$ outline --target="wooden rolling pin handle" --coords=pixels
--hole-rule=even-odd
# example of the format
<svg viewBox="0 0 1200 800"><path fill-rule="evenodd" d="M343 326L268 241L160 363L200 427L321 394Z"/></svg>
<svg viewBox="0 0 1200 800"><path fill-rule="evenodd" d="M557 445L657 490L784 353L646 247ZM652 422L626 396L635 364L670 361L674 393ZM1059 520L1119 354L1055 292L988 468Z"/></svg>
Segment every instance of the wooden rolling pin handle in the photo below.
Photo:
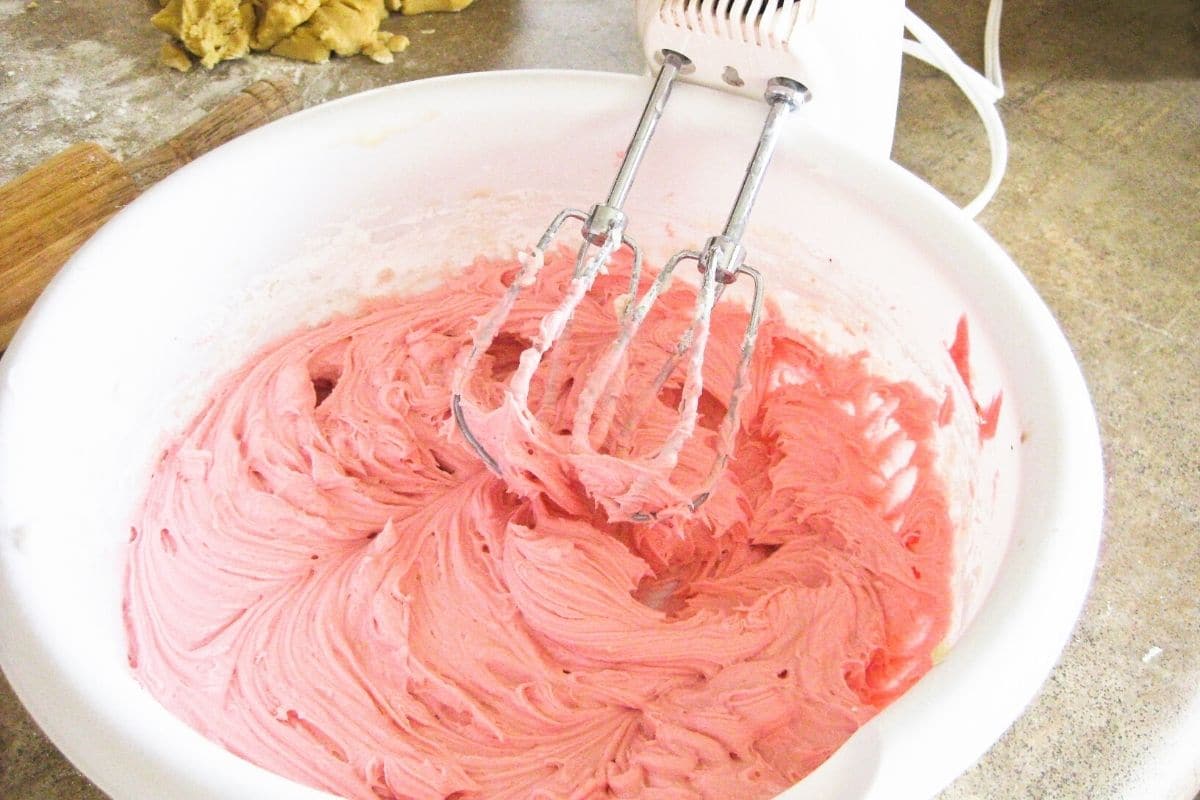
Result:
<svg viewBox="0 0 1200 800"><path fill-rule="evenodd" d="M171 140L122 164L93 142L71 146L0 188L0 351L6 346L28 310L58 269L92 233L143 190L191 160L237 136L298 109L301 104L295 88L282 82L259 81L225 102Z"/></svg>
<svg viewBox="0 0 1200 800"><path fill-rule="evenodd" d="M248 131L300 109L301 103L298 93L292 85L277 81L262 80L253 84L165 143L125 162L126 169L139 188L143 190L190 161Z"/></svg>

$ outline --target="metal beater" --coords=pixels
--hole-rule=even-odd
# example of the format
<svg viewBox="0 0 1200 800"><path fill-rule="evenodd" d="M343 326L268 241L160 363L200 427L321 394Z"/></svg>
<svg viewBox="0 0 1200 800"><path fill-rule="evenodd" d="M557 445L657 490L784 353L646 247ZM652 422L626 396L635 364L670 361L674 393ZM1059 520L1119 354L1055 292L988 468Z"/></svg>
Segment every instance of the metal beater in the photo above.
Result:
<svg viewBox="0 0 1200 800"><path fill-rule="evenodd" d="M706 501L733 453L741 402L748 388L748 374L762 313L764 286L761 274L746 263L742 239L754 204L788 115L811 98L806 86L784 76L768 80L764 98L769 108L756 148L723 231L709 238L699 251L685 250L672 255L640 299L636 296L642 268L642 251L626 231L628 218L622 207L677 79L693 68L689 57L668 49L660 50L661 68L606 201L593 206L589 213L567 207L554 218L494 311L480 322L471 351L452 382L452 413L463 436L489 468L502 475L501 465L472 432L464 412L464 388L512 310L521 291L535 282L542 258L569 219L583 223L572 280L562 303L545 317L534 343L524 352L507 388L520 408L527 409L531 381L544 356L562 336L577 307L619 248L628 248L632 255L630 301L621 313L618 336L598 362L580 392L569 440L574 452L593 452L593 417L615 401L615 393L604 394L638 330L681 262L696 261L701 277L691 321L644 396L651 400L686 356L687 362L677 422L658 451L640 463L667 476L675 466L685 442L695 433L703 384L702 371L713 309L726 287L744 275L753 282L753 293L732 391L720 428L712 467L693 495L689 506L693 511ZM625 440L641 415L636 413L627 419L618 441ZM639 511L630 517L640 522L654 519L653 512ZM599 414L605 433L612 421L610 413Z"/></svg>

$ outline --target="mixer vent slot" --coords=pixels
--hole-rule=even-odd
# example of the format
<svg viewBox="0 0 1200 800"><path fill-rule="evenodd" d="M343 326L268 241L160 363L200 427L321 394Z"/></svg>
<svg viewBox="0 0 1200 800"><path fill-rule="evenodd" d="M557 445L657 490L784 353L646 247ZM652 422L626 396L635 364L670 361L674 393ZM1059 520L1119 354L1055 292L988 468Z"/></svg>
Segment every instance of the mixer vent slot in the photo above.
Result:
<svg viewBox="0 0 1200 800"><path fill-rule="evenodd" d="M802 0L662 0L660 7L660 18L663 22L684 30L774 49L786 49L791 31L795 28Z"/></svg>

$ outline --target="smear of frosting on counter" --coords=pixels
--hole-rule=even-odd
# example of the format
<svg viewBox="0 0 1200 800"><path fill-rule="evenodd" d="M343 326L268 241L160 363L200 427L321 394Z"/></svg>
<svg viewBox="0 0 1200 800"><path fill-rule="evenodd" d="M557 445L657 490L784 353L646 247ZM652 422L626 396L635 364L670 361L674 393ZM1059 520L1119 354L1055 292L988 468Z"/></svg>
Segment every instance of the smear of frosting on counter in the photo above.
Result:
<svg viewBox="0 0 1200 800"><path fill-rule="evenodd" d="M861 357L830 355L767 308L733 463L696 517L659 524L611 523L589 498L513 493L482 464L450 423L449 383L478 319L492 309L519 265L481 260L431 292L369 304L361 313L279 339L217 385L205 408L163 453L131 531L124 608L131 666L142 683L172 712L231 751L284 776L352 798L767 798L803 777L931 667L931 654L948 630L953 532L932 447L942 405L913 387L872 376ZM506 377L569 279L570 263L560 254L548 257L542 281L520 300L472 389L498 406ZM582 374L615 334L613 307L629 288L620 268L601 278L578 311L568 343L556 355L567 375ZM688 320L693 294L682 289L666 294L638 335L626 382L646 382ZM705 364L708 417L717 418L731 379L746 312L721 304ZM676 417L665 403L642 421L650 436ZM570 391L549 411L570 419Z"/></svg>

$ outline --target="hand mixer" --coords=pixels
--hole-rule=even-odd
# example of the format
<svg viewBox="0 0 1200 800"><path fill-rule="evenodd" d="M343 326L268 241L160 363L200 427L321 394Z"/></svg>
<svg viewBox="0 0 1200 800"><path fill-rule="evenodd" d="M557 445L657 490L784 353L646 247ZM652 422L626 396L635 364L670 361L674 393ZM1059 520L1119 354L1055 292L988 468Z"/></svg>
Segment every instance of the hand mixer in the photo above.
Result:
<svg viewBox="0 0 1200 800"><path fill-rule="evenodd" d="M825 127L843 130L862 149L884 151L890 146L898 89L903 0L846 0L817 9L818 0L638 0L639 23L648 59L658 65L657 77L608 196L587 212L567 207L554 218L494 310L479 322L470 352L452 382L452 416L464 438L489 468L504 477L505 468L474 432L469 418L481 412L464 395L471 374L478 369L524 289L536 282L543 258L569 220L582 224L574 269L562 302L541 321L538 335L522 354L506 390L530 430L542 430L529 406L531 382L544 357L564 334L578 306L619 249L631 251L630 300L618 314L618 334L582 385L566 444L569 453L595 455L594 439L604 440L612 423L616 393L608 390L640 326L682 262L695 261L701 276L690 321L644 396L652 399L686 358L677 422L656 452L638 459L644 475L669 475L698 422L705 352L714 308L726 287L744 276L754 288L732 388L717 434L711 470L687 495L692 512L706 501L732 455L766 290L761 274L747 263L742 238L787 117L811 100L811 81L836 88L843 98L814 103ZM724 229L698 249L673 254L639 299L642 252L627 230L629 220L623 207L674 86L679 79L764 99L768 107L765 122ZM822 37L840 51L842 62L833 70L814 43ZM635 521L653 520L658 511L638 508L626 517ZM624 420L625 432L640 419L635 412ZM874 65L876 75L865 75L863 64Z"/></svg>

